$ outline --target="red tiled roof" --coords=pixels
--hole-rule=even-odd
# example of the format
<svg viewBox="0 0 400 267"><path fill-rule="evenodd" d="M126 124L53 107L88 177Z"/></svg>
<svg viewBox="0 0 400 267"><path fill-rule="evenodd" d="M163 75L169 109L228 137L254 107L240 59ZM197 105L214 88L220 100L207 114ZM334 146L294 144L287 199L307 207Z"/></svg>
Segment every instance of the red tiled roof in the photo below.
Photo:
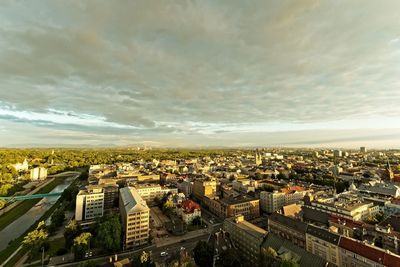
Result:
<svg viewBox="0 0 400 267"><path fill-rule="evenodd" d="M181 205L182 209L187 213L190 213L197 209L200 209L200 205L193 201L189 199L184 201L183 201Z"/></svg>
<svg viewBox="0 0 400 267"><path fill-rule="evenodd" d="M379 250L367 245L345 237L341 237L339 244L339 247L341 247L347 250L351 251L364 257L379 263L382 263L384 256L385 253L383 251Z"/></svg>
<svg viewBox="0 0 400 267"><path fill-rule="evenodd" d="M381 249L370 246L358 241L348 238L342 236L339 243L339 247L343 248L349 251L351 251L359 255L369 259L378 263L382 263L386 266L391 267L400 267L400 256L395 255L387 253Z"/></svg>
<svg viewBox="0 0 400 267"><path fill-rule="evenodd" d="M390 254L385 253L384 258L383 264L386 266L391 267L400 267L400 257L396 255Z"/></svg>

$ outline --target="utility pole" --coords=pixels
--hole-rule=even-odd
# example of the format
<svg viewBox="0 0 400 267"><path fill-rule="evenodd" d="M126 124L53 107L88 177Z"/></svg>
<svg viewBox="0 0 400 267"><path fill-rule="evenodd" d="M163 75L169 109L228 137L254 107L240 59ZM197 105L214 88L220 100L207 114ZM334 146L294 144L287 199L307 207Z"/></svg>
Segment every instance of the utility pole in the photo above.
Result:
<svg viewBox="0 0 400 267"><path fill-rule="evenodd" d="M44 266L44 246L42 246L42 267Z"/></svg>

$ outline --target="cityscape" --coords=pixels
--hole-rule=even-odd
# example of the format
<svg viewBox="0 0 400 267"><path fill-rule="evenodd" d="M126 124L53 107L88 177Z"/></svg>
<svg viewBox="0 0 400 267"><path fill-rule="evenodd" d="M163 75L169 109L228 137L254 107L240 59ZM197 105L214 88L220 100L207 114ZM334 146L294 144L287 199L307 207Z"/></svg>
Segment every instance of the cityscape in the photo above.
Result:
<svg viewBox="0 0 400 267"><path fill-rule="evenodd" d="M0 267L60 266L75 267L400 267L400 79L400 1L346 0L215 1L207 0L163 1L152 0L112 1L56 1L50 0L6 1L0 5L0 194Z"/></svg>

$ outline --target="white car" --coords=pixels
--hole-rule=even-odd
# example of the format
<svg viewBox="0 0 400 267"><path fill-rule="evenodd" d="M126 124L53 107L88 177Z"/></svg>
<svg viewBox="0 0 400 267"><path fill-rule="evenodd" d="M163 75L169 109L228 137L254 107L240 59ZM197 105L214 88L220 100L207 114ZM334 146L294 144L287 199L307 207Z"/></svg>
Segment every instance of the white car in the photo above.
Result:
<svg viewBox="0 0 400 267"><path fill-rule="evenodd" d="M160 253L160 256L164 257L169 255L168 254L168 253L164 251Z"/></svg>
<svg viewBox="0 0 400 267"><path fill-rule="evenodd" d="M180 250L185 250L185 247L181 247Z"/></svg>

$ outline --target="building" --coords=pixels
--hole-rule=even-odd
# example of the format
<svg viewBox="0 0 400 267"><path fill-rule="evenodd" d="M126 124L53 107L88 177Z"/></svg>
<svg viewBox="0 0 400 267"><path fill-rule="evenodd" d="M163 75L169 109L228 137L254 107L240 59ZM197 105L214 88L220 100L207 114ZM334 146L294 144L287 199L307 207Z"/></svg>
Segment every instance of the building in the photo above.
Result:
<svg viewBox="0 0 400 267"><path fill-rule="evenodd" d="M29 165L27 159L24 159L23 163L17 163L13 165L12 165L16 170L18 172L24 172L28 171L29 167Z"/></svg>
<svg viewBox="0 0 400 267"><path fill-rule="evenodd" d="M357 221L363 220L375 215L379 212L379 207L372 202L366 201L365 202L358 199L350 200L330 198L321 199L315 200L309 203L305 203L305 207L316 211L338 216L344 218L352 220Z"/></svg>
<svg viewBox="0 0 400 267"><path fill-rule="evenodd" d="M342 151L340 150L334 150L333 153L334 157L338 158L336 157L342 157Z"/></svg>
<svg viewBox="0 0 400 267"><path fill-rule="evenodd" d="M272 233L268 233L267 237L264 242L262 246L262 253L268 253L269 248L274 249L277 255L276 257L282 261L289 260L296 263L300 266L309 267L324 267L329 266L327 261L307 251L303 248L297 246L288 240L281 237ZM273 266L279 266L278 264ZM262 265L265 266L270 266L268 265Z"/></svg>
<svg viewBox="0 0 400 267"><path fill-rule="evenodd" d="M119 200L120 211L122 219L122 225L124 238L123 239L123 243L124 249L130 249L142 245L147 244L149 239L149 218L150 210L146 203L139 194L135 188L129 187L125 187L120 189Z"/></svg>
<svg viewBox="0 0 400 267"><path fill-rule="evenodd" d="M367 151L366 147L360 147L360 153L367 153Z"/></svg>
<svg viewBox="0 0 400 267"><path fill-rule="evenodd" d="M43 167L37 167L30 170L30 179L34 181L39 180L43 180L47 178L47 169Z"/></svg>
<svg viewBox="0 0 400 267"><path fill-rule="evenodd" d="M181 192L187 197L189 197L192 193L193 187L193 183L186 181L181 181L183 182L178 183L180 182L177 183L177 187L179 191L180 192Z"/></svg>
<svg viewBox="0 0 400 267"><path fill-rule="evenodd" d="M219 199L218 197L214 198L204 197L203 200L203 205L210 211L214 214L221 218L225 218L234 217L237 215L243 215L245 219L252 219L260 217L260 212L259 199L251 198L244 196L235 198L225 198Z"/></svg>
<svg viewBox="0 0 400 267"><path fill-rule="evenodd" d="M191 224L194 218L199 217L201 217L201 209L200 205L193 201L188 199L189 200L184 200L177 208L177 214L181 216L183 221L187 224Z"/></svg>
<svg viewBox="0 0 400 267"><path fill-rule="evenodd" d="M340 262L340 266L347 267L359 266L362 267L382 267L386 266L391 267L400 267L400 256L386 251L375 246L372 246L357 240L345 237L341 237L339 242Z"/></svg>
<svg viewBox="0 0 400 267"><path fill-rule="evenodd" d="M116 184L104 184L100 185L102 186L104 194L104 209L110 209L116 207L118 203L119 195L119 186Z"/></svg>
<svg viewBox="0 0 400 267"><path fill-rule="evenodd" d="M174 188L172 188L162 187L161 185L145 184L143 185L135 185L135 187L138 193L146 202L150 204L153 203L156 198L160 198L160 199L166 194L171 193L175 194L178 193L178 189Z"/></svg>
<svg viewBox="0 0 400 267"><path fill-rule="evenodd" d="M81 221L90 220L103 216L104 208L104 197L103 188L100 186L88 185L85 190L80 190L76 197L76 201L75 218L76 221Z"/></svg>
<svg viewBox="0 0 400 267"><path fill-rule="evenodd" d="M284 188L281 192L277 191L269 192L263 190L260 194L260 205L261 209L265 212L272 213L279 210L283 207L287 205L296 203L302 200L307 192L303 188L299 187L294 187L292 188Z"/></svg>
<svg viewBox="0 0 400 267"><path fill-rule="evenodd" d="M232 218L225 219L223 225L223 229L228 232L231 239L240 252L244 259L253 266L259 266L259 258L261 246L264 240L267 235L267 231L256 226L248 222L244 218L244 216L239 215Z"/></svg>
<svg viewBox="0 0 400 267"><path fill-rule="evenodd" d="M308 225L306 235L306 250L314 254L335 265L340 266L339 249L338 245L340 240L340 235L330 232L329 231L312 225Z"/></svg>
<svg viewBox="0 0 400 267"><path fill-rule="evenodd" d="M217 184L216 180L195 180L193 184L193 194L198 200L202 200L204 196L205 197L213 197L217 195Z"/></svg>
<svg viewBox="0 0 400 267"><path fill-rule="evenodd" d="M306 248L306 234L308 225L302 221L292 218L276 213L274 213L268 217L268 232L269 232L281 237L302 248Z"/></svg>
<svg viewBox="0 0 400 267"><path fill-rule="evenodd" d="M255 191L257 187L258 183L256 180L248 179L241 179L240 181L236 180L232 182L232 188L237 192L246 194L250 192L255 192Z"/></svg>

